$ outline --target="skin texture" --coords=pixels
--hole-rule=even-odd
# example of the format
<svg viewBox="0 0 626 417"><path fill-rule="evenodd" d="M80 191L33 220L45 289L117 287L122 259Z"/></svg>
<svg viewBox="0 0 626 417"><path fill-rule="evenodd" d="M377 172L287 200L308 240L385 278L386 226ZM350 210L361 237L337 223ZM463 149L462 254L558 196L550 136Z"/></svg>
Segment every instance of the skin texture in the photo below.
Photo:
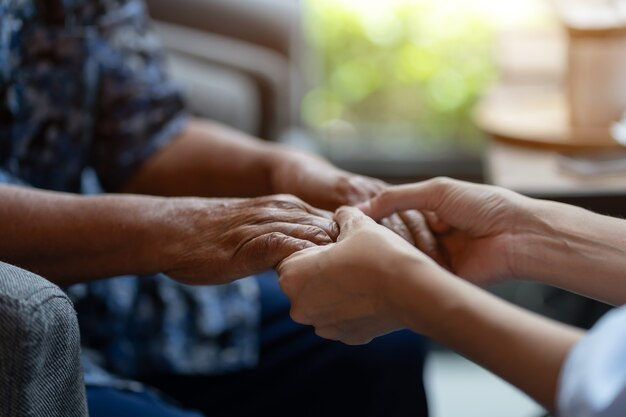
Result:
<svg viewBox="0 0 626 417"><path fill-rule="evenodd" d="M431 226L434 231L442 252L452 272L470 281L483 286L501 281L514 276L515 250L511 250L526 234L533 233L534 223L532 206L533 201L523 196L504 189L488 186L456 182L445 177L419 183L389 188L371 200L359 206L362 211L375 219L385 217L384 213L392 213L400 210L404 207L421 207L430 212Z"/></svg>
<svg viewBox="0 0 626 417"><path fill-rule="evenodd" d="M467 279L454 275L355 208L340 208L335 217L341 230L336 243L297 252L279 264L280 285L292 302L292 317L301 323L313 325L320 336L350 344L366 343L375 337L403 328L422 333L456 350L517 386L550 410L554 410L559 377L563 363L572 348L583 336L583 332L525 311L483 291L472 283L484 285L511 277L529 277L618 304L626 302L623 279L618 278L626 266L625 248L626 222L557 203L532 200L499 188L465 183L448 179L435 179L424 183L390 188L374 199L360 205L361 209L376 219L409 208L425 209L440 246L449 260L452 271Z"/></svg>
<svg viewBox="0 0 626 417"><path fill-rule="evenodd" d="M123 195L86 197L0 185L0 218L12 220L3 223L0 251L3 260L36 272L61 285L125 274L150 274L165 272L175 279L190 284L219 284L272 268L286 256L301 249L333 242L339 232L329 212L315 209L295 197L282 195L245 199L166 198Z"/></svg>
<svg viewBox="0 0 626 417"><path fill-rule="evenodd" d="M333 211L343 205L353 205L371 199L389 186L378 179L357 175L341 170L319 157L283 147L274 143L257 140L237 131L205 120L195 119L190 122L188 128L171 144L148 161L137 174L121 191L130 193L169 196L236 197L254 197L272 194L293 194L315 207ZM436 242L422 214L414 209L406 212L391 215L380 221L434 258L440 259Z"/></svg>
<svg viewBox="0 0 626 417"><path fill-rule="evenodd" d="M359 206L366 213L376 219L407 208L417 208L431 213L431 228L435 233L439 248L455 274L481 286L509 279L529 279L569 290L616 305L622 305L626 299L626 280L622 279L626 263L626 224L623 220L599 215L580 208L559 203L531 199L501 188L467 183L446 178L438 178L420 183L388 188L375 198Z"/></svg>
<svg viewBox="0 0 626 417"><path fill-rule="evenodd" d="M315 208L290 195L280 195L249 199L235 199L219 200L187 199L183 213L178 205L175 209L178 215L185 219L184 229L190 230L186 241L173 238L169 241L182 243L165 259L171 259L170 263L159 268L170 276L189 284L206 283L206 277L211 277L211 284L229 282L238 278L260 273L276 266L278 262L293 253L306 248L332 243L337 238L338 228L329 213Z"/></svg>
<svg viewBox="0 0 626 417"><path fill-rule="evenodd" d="M61 285L126 274L148 274L163 272L186 284L215 284L227 282L271 268L279 261L298 250L335 241L337 228L329 213L312 207L318 205L327 208L364 201L384 189L385 185L378 180L354 175L338 169L322 159L249 137L239 132L204 120L193 119L181 134L142 165L134 177L115 194L91 197L0 185L0 259L38 273ZM421 213L415 212L407 216L391 215L395 222L392 226L414 244L436 257L436 244ZM301 196L304 201L286 194Z"/></svg>

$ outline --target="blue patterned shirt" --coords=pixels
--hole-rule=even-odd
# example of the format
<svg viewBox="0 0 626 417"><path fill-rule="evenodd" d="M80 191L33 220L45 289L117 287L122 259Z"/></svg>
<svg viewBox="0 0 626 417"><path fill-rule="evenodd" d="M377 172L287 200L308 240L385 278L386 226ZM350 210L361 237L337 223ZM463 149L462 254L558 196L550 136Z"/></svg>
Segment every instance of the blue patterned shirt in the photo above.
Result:
<svg viewBox="0 0 626 417"><path fill-rule="evenodd" d="M144 4L138 0L0 0L0 182L60 191L79 193L99 185L107 191L119 189L153 153L174 138L185 126L184 106L178 88L169 81L163 69L163 57L158 43L150 31ZM137 386L127 380L156 373L203 374L228 372L255 365L258 353L257 331L260 308L255 280L249 279L219 287L190 287L179 284L162 275L144 277L128 276L73 286L67 289L77 308L84 350L85 379L87 384Z"/></svg>

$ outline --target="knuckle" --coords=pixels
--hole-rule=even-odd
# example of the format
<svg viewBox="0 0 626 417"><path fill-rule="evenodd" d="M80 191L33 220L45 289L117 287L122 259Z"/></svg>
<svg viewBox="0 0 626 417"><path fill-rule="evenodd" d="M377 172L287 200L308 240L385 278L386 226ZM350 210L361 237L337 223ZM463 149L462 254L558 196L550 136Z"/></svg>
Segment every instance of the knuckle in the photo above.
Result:
<svg viewBox="0 0 626 417"><path fill-rule="evenodd" d="M319 240L326 240L330 239L327 233L327 232L320 228L315 226L308 226L306 229L306 236Z"/></svg>
<svg viewBox="0 0 626 417"><path fill-rule="evenodd" d="M389 198L394 194L390 188L386 188L379 192L375 198L375 200L385 201L390 199Z"/></svg>
<svg viewBox="0 0 626 417"><path fill-rule="evenodd" d="M266 250L271 251L275 250L281 247L284 243L287 237L287 236L279 232L271 232L263 236L263 244Z"/></svg>
<svg viewBox="0 0 626 417"><path fill-rule="evenodd" d="M262 207L272 208L292 202L291 196L287 194L278 194L276 195L272 195L260 197L256 199Z"/></svg>
<svg viewBox="0 0 626 417"><path fill-rule="evenodd" d="M434 178L428 181L436 188L445 189L452 185L453 180L451 178L443 176L439 176Z"/></svg>
<svg viewBox="0 0 626 417"><path fill-rule="evenodd" d="M432 192L435 197L440 201L440 205L452 195L454 191L453 188L456 181L448 177L437 177L431 180Z"/></svg>
<svg viewBox="0 0 626 417"><path fill-rule="evenodd" d="M356 346L368 344L372 339L367 337L356 335L352 335L347 337L344 339L345 344L353 346Z"/></svg>
<svg viewBox="0 0 626 417"><path fill-rule="evenodd" d="M307 316L303 310L297 306L293 306L290 310L290 316L292 320L298 323L305 324L307 324Z"/></svg>
<svg viewBox="0 0 626 417"><path fill-rule="evenodd" d="M291 194L277 194L279 195L275 195L273 200L277 202L289 203L293 204L297 204L303 202L299 198Z"/></svg>
<svg viewBox="0 0 626 417"><path fill-rule="evenodd" d="M268 202L268 206L273 208L282 210L287 211L300 210L305 210L305 204L301 200L294 196L288 195L280 195L273 199Z"/></svg>
<svg viewBox="0 0 626 417"><path fill-rule="evenodd" d="M287 297L291 299L293 294L293 279L290 272L282 272L278 280L279 287L280 287L283 292Z"/></svg>
<svg viewBox="0 0 626 417"><path fill-rule="evenodd" d="M342 195L346 195L355 194L359 191L357 187L353 182L350 177L342 176L334 183L334 188L336 192Z"/></svg>
<svg viewBox="0 0 626 417"><path fill-rule="evenodd" d="M320 337L325 339L334 340L338 340L338 336L337 332L334 328L326 327L323 328L317 327L315 329L315 334Z"/></svg>

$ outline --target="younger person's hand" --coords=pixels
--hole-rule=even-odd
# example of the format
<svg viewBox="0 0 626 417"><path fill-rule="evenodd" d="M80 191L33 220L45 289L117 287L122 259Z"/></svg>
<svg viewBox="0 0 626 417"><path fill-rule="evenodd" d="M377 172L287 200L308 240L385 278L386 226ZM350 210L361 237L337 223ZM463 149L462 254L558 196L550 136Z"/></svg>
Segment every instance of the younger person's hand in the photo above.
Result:
<svg viewBox="0 0 626 417"><path fill-rule="evenodd" d="M339 225L340 233L336 244L310 248L294 254L279 264L280 286L292 302L291 316L295 321L315 326L317 334L322 337L342 341L349 344L361 344L369 342L373 338L404 327L401 315L395 310L393 297L389 294L406 279L408 270L421 272L426 276L444 271L429 258L399 236L386 228L377 224L357 209L344 206L337 211L335 218Z"/></svg>
<svg viewBox="0 0 626 417"><path fill-rule="evenodd" d="M439 246L453 273L480 285L486 285L519 275L521 269L517 265L525 260L529 252L529 237L539 235L542 225L537 215L542 203L502 188L475 184L444 178L437 178L424 182L388 188L376 197L359 207L368 215L376 220L387 216L395 212L410 209L418 209L426 212L431 221L430 227L436 234Z"/></svg>

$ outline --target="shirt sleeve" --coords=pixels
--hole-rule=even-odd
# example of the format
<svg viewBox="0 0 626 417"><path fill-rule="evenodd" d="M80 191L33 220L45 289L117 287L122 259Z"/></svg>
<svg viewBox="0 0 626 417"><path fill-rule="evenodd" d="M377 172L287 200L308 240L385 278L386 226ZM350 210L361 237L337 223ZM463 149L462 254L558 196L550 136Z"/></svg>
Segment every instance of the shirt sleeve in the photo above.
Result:
<svg viewBox="0 0 626 417"><path fill-rule="evenodd" d="M102 30L99 41L95 43L93 54L97 59L99 70L99 85L96 100L96 117L94 123L94 145L92 149L91 164L96 171L103 186L107 191L114 191L124 184L136 172L140 165L179 134L185 125L186 118L181 91L168 77L165 71L163 51L151 30L143 3L138 1L129 1L119 15L110 15L100 24L106 26L106 30Z"/></svg>
<svg viewBox="0 0 626 417"><path fill-rule="evenodd" d="M557 401L558 417L623 417L626 413L626 306L612 311L605 315L591 331L573 348L565 362L561 375Z"/></svg>

